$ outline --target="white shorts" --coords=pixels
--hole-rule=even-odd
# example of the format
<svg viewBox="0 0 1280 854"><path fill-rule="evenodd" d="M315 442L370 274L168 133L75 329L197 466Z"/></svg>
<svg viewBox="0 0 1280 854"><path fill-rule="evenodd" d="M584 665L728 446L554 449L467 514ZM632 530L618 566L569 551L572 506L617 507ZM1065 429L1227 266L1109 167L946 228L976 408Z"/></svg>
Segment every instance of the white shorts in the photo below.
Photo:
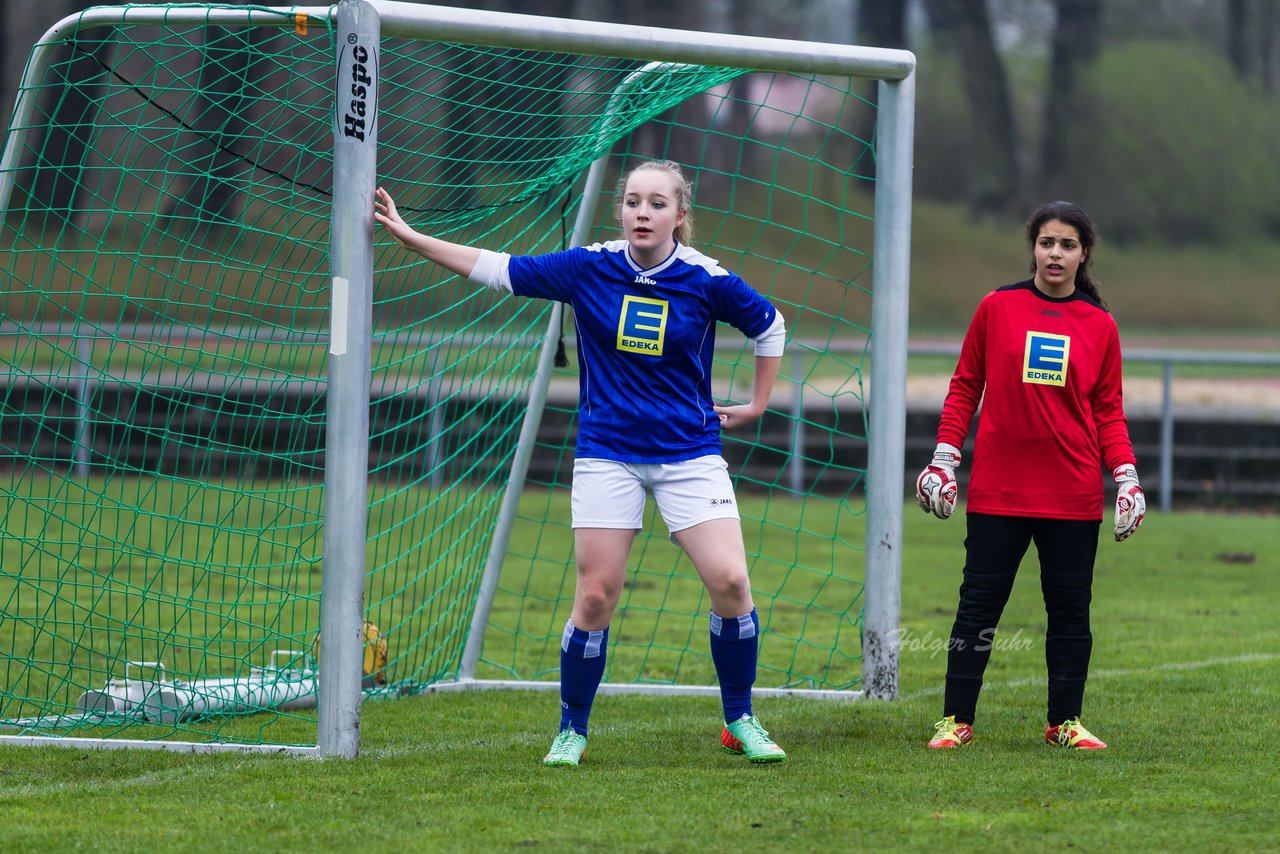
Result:
<svg viewBox="0 0 1280 854"><path fill-rule="evenodd" d="M711 519L726 518L739 519L735 494L727 471L728 465L721 455L708 455L687 461L668 464L635 464L595 458L575 459L571 492L572 528L642 529L646 490L651 492L671 534Z"/></svg>

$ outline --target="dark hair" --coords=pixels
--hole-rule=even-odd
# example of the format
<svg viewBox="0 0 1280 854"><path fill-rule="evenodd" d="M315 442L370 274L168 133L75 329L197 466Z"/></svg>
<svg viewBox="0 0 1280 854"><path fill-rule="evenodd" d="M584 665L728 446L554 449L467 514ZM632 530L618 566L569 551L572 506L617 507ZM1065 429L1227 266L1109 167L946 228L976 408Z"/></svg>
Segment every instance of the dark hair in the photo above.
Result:
<svg viewBox="0 0 1280 854"><path fill-rule="evenodd" d="M1025 227L1028 247L1034 247L1042 226L1048 222L1056 220L1076 229L1084 254L1075 274L1075 286L1105 308L1106 304L1101 296L1097 282L1088 274L1093 258L1093 248L1097 241L1095 229L1087 213L1078 205L1071 202L1058 200L1043 204L1033 212ZM1033 255L1030 268L1032 273L1036 273L1036 263Z"/></svg>

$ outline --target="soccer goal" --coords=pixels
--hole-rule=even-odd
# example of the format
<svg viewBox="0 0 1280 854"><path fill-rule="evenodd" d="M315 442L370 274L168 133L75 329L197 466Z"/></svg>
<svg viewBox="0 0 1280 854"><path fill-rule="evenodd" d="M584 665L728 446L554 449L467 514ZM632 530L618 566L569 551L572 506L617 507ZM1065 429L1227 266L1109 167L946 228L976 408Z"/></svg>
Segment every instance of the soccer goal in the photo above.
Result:
<svg viewBox="0 0 1280 854"><path fill-rule="evenodd" d="M362 701L447 690L556 685L561 628L573 602L574 564L568 507L578 377L572 326L559 305L497 297L406 254L372 227L372 193L385 185L415 228L513 253L539 253L616 237L611 185L639 159L676 159L695 178L696 245L766 294L785 314L790 338L770 412L751 432L726 437L762 627L759 694L894 698L897 688L914 57L905 51L561 20L377 0L343 0L334 7L112 6L62 20L31 51L0 162L0 259L6 279L0 322L0 526L0 742L357 755ZM705 591L653 515L633 550L602 691L714 692ZM748 342L726 329L712 380L719 400L746 399L753 358Z"/></svg>

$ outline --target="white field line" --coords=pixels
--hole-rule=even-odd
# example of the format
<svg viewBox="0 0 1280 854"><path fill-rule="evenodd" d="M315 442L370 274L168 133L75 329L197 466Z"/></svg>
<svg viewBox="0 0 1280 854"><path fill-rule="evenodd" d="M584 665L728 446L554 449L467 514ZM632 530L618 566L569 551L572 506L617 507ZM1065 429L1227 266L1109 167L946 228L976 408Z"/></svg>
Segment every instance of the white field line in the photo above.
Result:
<svg viewBox="0 0 1280 854"><path fill-rule="evenodd" d="M1121 678L1158 672L1195 670L1218 666L1273 661L1280 660L1280 653L1255 653L1237 656L1214 658L1188 662L1172 662L1138 668L1102 669L1089 671L1089 678ZM1047 677L1043 674L1036 676L996 682L984 682L983 690L1024 687L1030 685L1043 684ZM901 700L906 701L944 694L945 685L938 685L902 695Z"/></svg>

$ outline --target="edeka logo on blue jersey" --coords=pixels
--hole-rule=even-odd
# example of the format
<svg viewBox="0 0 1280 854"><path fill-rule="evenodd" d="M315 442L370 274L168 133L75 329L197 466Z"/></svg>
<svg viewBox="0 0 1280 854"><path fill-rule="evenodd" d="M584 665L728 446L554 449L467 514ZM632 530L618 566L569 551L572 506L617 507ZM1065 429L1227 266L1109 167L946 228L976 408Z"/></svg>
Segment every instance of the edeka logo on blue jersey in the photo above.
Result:
<svg viewBox="0 0 1280 854"><path fill-rule="evenodd" d="M624 296L618 326L617 349L628 352L656 356L662 356L669 305L667 301L628 295Z"/></svg>
<svg viewBox="0 0 1280 854"><path fill-rule="evenodd" d="M1024 354L1023 383L1051 385L1061 387L1066 385L1067 368L1069 356L1070 337L1028 330Z"/></svg>

